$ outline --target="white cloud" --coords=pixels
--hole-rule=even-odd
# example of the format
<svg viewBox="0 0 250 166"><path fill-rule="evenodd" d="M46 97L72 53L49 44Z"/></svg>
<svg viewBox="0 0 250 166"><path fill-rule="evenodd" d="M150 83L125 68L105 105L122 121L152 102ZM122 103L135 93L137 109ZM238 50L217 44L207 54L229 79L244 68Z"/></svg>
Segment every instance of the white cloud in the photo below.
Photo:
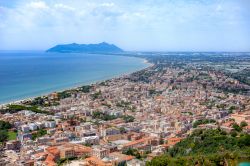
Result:
<svg viewBox="0 0 250 166"><path fill-rule="evenodd" d="M0 8L0 49L4 47L10 47L14 44L19 47L29 47L33 45L34 48L46 48L54 44L61 43L76 42L85 43L105 41L120 44L126 49L138 50L147 49L163 49L187 47L188 48L198 46L202 44L205 37L211 43L219 45L223 42L217 43L219 36L227 36L231 40L235 38L244 39L244 33L238 33L243 31L244 27L243 22L249 26L249 20L242 13L242 6L237 3L230 0L226 1L213 0L200 2L195 0L190 1L182 0L178 0L174 1L170 0L145 0L141 1L123 0L52 0L17 0L21 2L14 7L10 8ZM249 30L244 30L244 32L249 32ZM243 12L247 13L247 9Z"/></svg>
<svg viewBox="0 0 250 166"><path fill-rule="evenodd" d="M103 3L99 6L110 7L112 7L116 5L113 3Z"/></svg>
<svg viewBox="0 0 250 166"><path fill-rule="evenodd" d="M49 8L45 2L43 1L34 1L36 2L31 2L27 4L28 7L36 9L48 9Z"/></svg>
<svg viewBox="0 0 250 166"><path fill-rule="evenodd" d="M221 5L217 5L216 10L217 12L221 12L223 9Z"/></svg>
<svg viewBox="0 0 250 166"><path fill-rule="evenodd" d="M60 9L69 10L73 11L76 9L73 7L69 6L59 3L61 4L55 4L54 7Z"/></svg>

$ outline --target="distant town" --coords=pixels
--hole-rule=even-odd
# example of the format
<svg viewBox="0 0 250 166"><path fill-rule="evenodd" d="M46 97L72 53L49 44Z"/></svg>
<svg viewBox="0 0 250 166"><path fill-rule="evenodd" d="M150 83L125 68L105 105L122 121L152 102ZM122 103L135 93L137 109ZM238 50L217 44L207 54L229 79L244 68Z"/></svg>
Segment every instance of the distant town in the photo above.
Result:
<svg viewBox="0 0 250 166"><path fill-rule="evenodd" d="M213 153L227 154L231 157L223 156L217 160L223 165L244 160L249 160L250 140L250 53L248 53L163 53L116 53L122 56L133 56L146 59L151 66L140 71L94 84L54 93L44 96L0 106L0 140L1 144L0 157L0 165L51 166L59 165L104 166L113 166L120 165L135 166L158 165L162 162L171 162L175 165L186 165L178 162L182 161L191 165L202 165L202 160L194 155L209 155ZM186 158L176 159L181 156L192 156L192 161ZM214 163L216 159L208 158L208 162ZM205 142L210 136L212 138L206 146ZM224 140L232 140L224 144ZM197 145L203 145L201 150Z"/></svg>

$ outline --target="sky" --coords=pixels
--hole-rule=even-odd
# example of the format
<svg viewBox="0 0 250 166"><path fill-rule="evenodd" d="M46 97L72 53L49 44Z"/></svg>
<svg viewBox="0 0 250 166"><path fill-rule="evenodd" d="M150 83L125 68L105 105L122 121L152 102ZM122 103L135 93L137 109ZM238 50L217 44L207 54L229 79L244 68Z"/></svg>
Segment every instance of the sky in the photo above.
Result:
<svg viewBox="0 0 250 166"><path fill-rule="evenodd" d="M250 51L250 0L0 0L0 50L45 50L57 44L78 43L84 44L106 42L115 44L125 50L130 51Z"/></svg>

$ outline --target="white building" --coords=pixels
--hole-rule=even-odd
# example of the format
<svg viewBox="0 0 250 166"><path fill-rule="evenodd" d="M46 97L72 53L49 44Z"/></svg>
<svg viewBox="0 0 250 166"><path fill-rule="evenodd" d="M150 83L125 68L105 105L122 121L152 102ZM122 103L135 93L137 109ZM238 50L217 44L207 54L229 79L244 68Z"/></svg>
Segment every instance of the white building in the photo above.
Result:
<svg viewBox="0 0 250 166"><path fill-rule="evenodd" d="M45 123L43 122L36 122L37 127L40 129L44 128L45 127Z"/></svg>
<svg viewBox="0 0 250 166"><path fill-rule="evenodd" d="M126 165L129 166L144 166L147 164L145 162L137 159L133 159L131 160L126 162Z"/></svg>
<svg viewBox="0 0 250 166"><path fill-rule="evenodd" d="M30 130L33 131L38 129L38 127L35 123L31 123L29 124L28 125Z"/></svg>
<svg viewBox="0 0 250 166"><path fill-rule="evenodd" d="M54 121L46 121L45 123L45 127L48 128L55 128L56 126L56 122Z"/></svg>
<svg viewBox="0 0 250 166"><path fill-rule="evenodd" d="M82 140L82 141L87 144L91 144L94 145L99 144L99 137L97 136L91 136L87 137L83 137Z"/></svg>
<svg viewBox="0 0 250 166"><path fill-rule="evenodd" d="M22 131L26 133L30 131L30 129L28 125L22 125L21 128Z"/></svg>

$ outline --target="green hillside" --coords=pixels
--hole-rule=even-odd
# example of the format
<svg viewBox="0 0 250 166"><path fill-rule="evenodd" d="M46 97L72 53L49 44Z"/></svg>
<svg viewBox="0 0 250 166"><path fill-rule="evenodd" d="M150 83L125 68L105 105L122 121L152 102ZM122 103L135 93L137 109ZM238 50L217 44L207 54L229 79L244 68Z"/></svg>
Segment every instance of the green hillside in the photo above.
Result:
<svg viewBox="0 0 250 166"><path fill-rule="evenodd" d="M248 134L238 133L238 136L228 134L220 129L215 130L197 130L193 132L190 136L178 143L172 148L168 150L166 154L155 158L146 164L149 166L153 166L182 165L191 166L189 165L204 166L220 165L224 166L228 165L229 166L234 166L243 161L250 161L250 135Z"/></svg>

